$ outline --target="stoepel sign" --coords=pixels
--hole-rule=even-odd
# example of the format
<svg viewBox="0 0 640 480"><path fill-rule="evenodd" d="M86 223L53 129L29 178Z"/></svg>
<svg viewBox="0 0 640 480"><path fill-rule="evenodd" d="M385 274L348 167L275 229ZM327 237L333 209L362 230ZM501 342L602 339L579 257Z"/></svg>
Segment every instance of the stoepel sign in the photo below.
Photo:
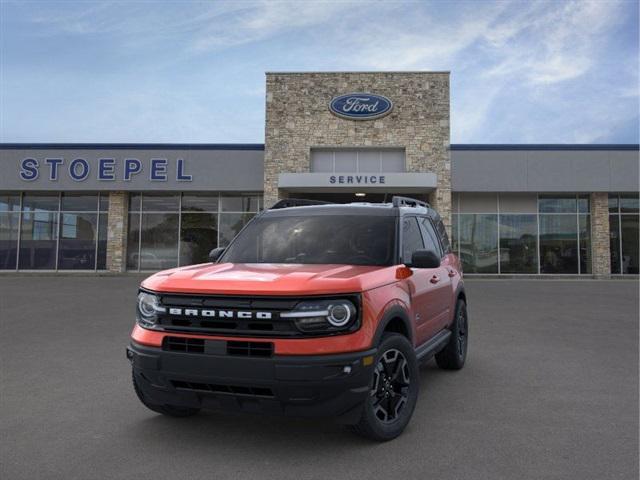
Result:
<svg viewBox="0 0 640 480"><path fill-rule="evenodd" d="M343 118L355 120L369 120L379 118L388 114L393 109L393 103L386 97L379 95L368 93L348 93L350 94L341 95L333 98L329 104L329 108L332 113Z"/></svg>
<svg viewBox="0 0 640 480"><path fill-rule="evenodd" d="M21 180L29 182L39 179L41 168L48 170L48 180L57 182L61 171L65 171L71 179L77 182L81 182L93 175L100 181L114 181L120 178L126 182L143 173L145 166L143 162L138 159L128 158L119 167L119 162L113 158L102 158L97 160L97 165L92 166L90 162L83 158L76 158L67 163L64 158L45 158L42 165L36 158L25 158L20 163L20 170L19 175ZM168 181L170 162L165 158L154 158L149 160L148 171L148 180L153 181ZM186 172L184 159L177 159L175 163L175 181L182 181L191 182L194 177Z"/></svg>

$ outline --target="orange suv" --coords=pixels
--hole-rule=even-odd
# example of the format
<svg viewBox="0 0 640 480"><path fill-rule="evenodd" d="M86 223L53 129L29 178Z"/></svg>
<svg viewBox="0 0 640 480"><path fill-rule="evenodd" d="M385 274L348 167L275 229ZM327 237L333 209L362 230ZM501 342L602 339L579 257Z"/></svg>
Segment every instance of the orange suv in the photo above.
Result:
<svg viewBox="0 0 640 480"><path fill-rule="evenodd" d="M397 437L407 426L417 402L420 381L418 363L434 356L440 368L457 370L464 366L468 339L467 307L460 262L451 251L444 225L436 212L426 203L395 196L391 203L328 204L302 200L284 200L255 217L226 248L212 250L209 263L158 272L142 282L137 300L136 322L126 354L133 366L133 384L140 401L153 411L172 416L191 416L203 408L273 414L335 417L360 434L380 441Z"/></svg>

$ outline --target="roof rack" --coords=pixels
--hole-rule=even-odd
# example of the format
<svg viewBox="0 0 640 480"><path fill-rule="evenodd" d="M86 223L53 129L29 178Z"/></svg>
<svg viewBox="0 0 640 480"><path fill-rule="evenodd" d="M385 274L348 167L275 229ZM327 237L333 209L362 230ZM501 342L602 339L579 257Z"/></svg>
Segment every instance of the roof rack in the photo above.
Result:
<svg viewBox="0 0 640 480"><path fill-rule="evenodd" d="M322 205L332 204L333 202L322 201L318 200L296 199L292 198L289 198L280 200L273 205L270 209L278 209L303 206Z"/></svg>
<svg viewBox="0 0 640 480"><path fill-rule="evenodd" d="M421 206L426 208L430 208L430 205L426 202L411 198L407 197L397 196L392 196L392 203L393 207L400 207L404 206L415 207Z"/></svg>

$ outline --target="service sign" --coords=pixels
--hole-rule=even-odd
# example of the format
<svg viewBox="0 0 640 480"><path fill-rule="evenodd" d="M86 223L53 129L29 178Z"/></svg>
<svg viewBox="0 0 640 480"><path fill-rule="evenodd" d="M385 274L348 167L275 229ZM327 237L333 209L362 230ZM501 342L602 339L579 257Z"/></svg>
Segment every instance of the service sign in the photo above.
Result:
<svg viewBox="0 0 640 480"><path fill-rule="evenodd" d="M393 107L392 101L385 96L368 93L348 93L350 94L341 95L333 98L329 104L329 108L332 113L342 118L354 120L370 120L382 117L390 113Z"/></svg>

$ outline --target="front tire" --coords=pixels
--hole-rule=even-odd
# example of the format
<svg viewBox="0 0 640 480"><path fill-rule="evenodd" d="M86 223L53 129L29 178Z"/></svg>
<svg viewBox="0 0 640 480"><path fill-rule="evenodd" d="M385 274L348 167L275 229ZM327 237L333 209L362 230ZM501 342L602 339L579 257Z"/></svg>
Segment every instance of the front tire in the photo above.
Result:
<svg viewBox="0 0 640 480"><path fill-rule="evenodd" d="M417 400L419 389L419 375L418 364L413 347L406 337L398 334L384 334L377 353L368 396L364 403L360 421L351 427L352 431L367 438L378 441L387 441L397 437L404 431L412 416Z"/></svg>
<svg viewBox="0 0 640 480"><path fill-rule="evenodd" d="M167 404L163 405L155 404L149 401L140 388L135 377L135 374L132 370L132 381L135 392L142 404L154 412L173 417L188 417L197 414L200 410L199 408L181 407Z"/></svg>
<svg viewBox="0 0 640 480"><path fill-rule="evenodd" d="M451 336L448 343L444 349L435 355L437 365L442 369L451 370L459 370L463 368L466 360L468 341L468 318L466 304L463 299L458 299L456 305L455 316L451 328Z"/></svg>

